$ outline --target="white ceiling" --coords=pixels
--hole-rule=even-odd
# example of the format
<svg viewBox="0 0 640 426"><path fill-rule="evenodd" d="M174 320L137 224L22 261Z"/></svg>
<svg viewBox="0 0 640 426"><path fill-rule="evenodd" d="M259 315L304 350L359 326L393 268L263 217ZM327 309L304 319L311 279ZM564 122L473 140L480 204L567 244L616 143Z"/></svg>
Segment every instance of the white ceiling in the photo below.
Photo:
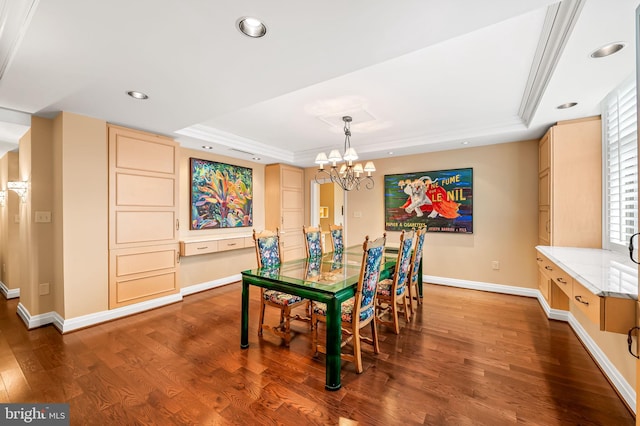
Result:
<svg viewBox="0 0 640 426"><path fill-rule="evenodd" d="M566 29L567 38L560 37L557 61L539 61L539 44L551 27L560 27L560 18L551 23L549 15L559 4L546 0L513 1L509 0L404 0L400 2L361 0L316 2L240 0L230 2L206 0L8 0L33 6L19 35L16 49L0 81L0 155L15 145L27 126L6 110L51 117L62 110L103 119L113 123L171 136L188 148L200 149L206 144L222 155L245 159L260 157L262 163L286 162L310 167L317 151L343 147L342 115L353 115L352 144L364 160L399 155L539 138L556 121L599 114L599 103L609 91L635 71L635 10L639 0L564 0L560 6L572 9L577 17ZM242 35L234 25L243 16L259 17L269 29L265 38L252 39ZM601 46L616 41L626 42L626 48L609 58L591 59L588 53ZM530 76L542 76L538 98L528 95ZM125 95L129 89L148 93L149 100L135 100ZM570 101L579 103L574 109L558 110L555 106ZM529 100L533 112L527 117L520 108Z"/></svg>

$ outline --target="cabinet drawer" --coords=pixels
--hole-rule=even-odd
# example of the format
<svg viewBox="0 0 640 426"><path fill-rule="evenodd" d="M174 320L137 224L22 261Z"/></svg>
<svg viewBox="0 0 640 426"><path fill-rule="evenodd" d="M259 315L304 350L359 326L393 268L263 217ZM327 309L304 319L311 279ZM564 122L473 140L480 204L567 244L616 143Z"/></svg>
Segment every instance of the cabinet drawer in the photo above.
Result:
<svg viewBox="0 0 640 426"><path fill-rule="evenodd" d="M569 297L572 297L572 280L571 276L542 254L538 253L537 256L541 271L549 278L554 281L559 288Z"/></svg>
<svg viewBox="0 0 640 426"><path fill-rule="evenodd" d="M601 297L592 293L579 283L574 280L573 289L573 301L580 310L585 313L589 320L599 325L600 330L610 332L626 334L629 329L635 325L636 319L636 301L632 299L609 297Z"/></svg>
<svg viewBox="0 0 640 426"><path fill-rule="evenodd" d="M547 302L550 303L549 286L549 280L545 275L539 272L538 277L538 286L540 291Z"/></svg>
<svg viewBox="0 0 640 426"><path fill-rule="evenodd" d="M247 248L249 247L254 248L255 246L255 242L253 239L253 237L244 237L244 247Z"/></svg>
<svg viewBox="0 0 640 426"><path fill-rule="evenodd" d="M244 248L245 246L244 237L240 238L217 240L218 246L218 251L234 250L235 249Z"/></svg>
<svg viewBox="0 0 640 426"><path fill-rule="evenodd" d="M180 252L181 256L187 256L218 252L218 241L210 240L211 241L191 242L180 242Z"/></svg>
<svg viewBox="0 0 640 426"><path fill-rule="evenodd" d="M574 282L573 287L573 295L571 299L580 310L593 322L597 324L601 324L601 298L598 296L592 293L580 284L578 282Z"/></svg>

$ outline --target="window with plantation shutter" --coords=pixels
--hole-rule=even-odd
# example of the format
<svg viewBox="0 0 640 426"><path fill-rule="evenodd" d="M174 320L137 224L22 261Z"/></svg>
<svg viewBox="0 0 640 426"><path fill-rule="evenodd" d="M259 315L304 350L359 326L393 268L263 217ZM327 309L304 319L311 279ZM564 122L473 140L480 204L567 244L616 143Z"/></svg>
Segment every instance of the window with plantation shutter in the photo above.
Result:
<svg viewBox="0 0 640 426"><path fill-rule="evenodd" d="M604 147L605 192L604 196L605 204L605 243L608 249L624 249L628 244L629 239L638 229L638 172L637 149L637 116L636 83L635 78L630 78L608 95L603 102L603 125Z"/></svg>

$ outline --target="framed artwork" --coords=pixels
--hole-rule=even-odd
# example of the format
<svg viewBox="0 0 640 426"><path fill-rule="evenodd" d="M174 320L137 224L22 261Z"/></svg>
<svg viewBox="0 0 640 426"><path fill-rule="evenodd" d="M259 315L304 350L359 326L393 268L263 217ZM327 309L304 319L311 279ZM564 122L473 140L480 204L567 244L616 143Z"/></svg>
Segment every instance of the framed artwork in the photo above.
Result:
<svg viewBox="0 0 640 426"><path fill-rule="evenodd" d="M237 227L251 227L253 223L252 169L223 163L193 158L190 158L191 184L190 192L191 206L191 216L190 229L194 230L203 229L211 229Z"/></svg>
<svg viewBox="0 0 640 426"><path fill-rule="evenodd" d="M444 170L388 175L384 176L385 229L389 231L399 231L425 225L427 232L473 233L473 168L458 169Z"/></svg>

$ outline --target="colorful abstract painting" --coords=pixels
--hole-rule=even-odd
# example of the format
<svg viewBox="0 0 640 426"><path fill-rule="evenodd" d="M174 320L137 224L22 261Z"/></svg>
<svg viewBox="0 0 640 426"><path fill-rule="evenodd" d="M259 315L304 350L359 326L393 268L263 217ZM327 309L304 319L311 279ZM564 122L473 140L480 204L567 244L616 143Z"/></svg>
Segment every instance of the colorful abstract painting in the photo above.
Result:
<svg viewBox="0 0 640 426"><path fill-rule="evenodd" d="M191 230L239 227L249 227L253 225L252 169L223 163L191 158Z"/></svg>
<svg viewBox="0 0 640 426"><path fill-rule="evenodd" d="M385 229L389 231L398 231L423 226L430 232L473 233L473 168L432 171L389 175L385 175L384 179L385 191Z"/></svg>

